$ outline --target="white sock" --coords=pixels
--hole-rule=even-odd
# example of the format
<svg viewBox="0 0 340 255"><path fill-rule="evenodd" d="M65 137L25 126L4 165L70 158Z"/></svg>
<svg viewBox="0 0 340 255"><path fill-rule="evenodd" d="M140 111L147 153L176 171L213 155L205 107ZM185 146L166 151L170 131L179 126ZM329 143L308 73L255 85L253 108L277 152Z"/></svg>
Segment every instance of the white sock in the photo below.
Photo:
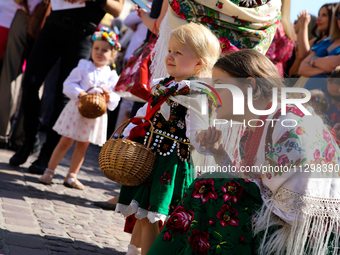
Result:
<svg viewBox="0 0 340 255"><path fill-rule="evenodd" d="M141 248L138 248L134 245L130 244L129 243L128 248L126 255L137 255L141 254Z"/></svg>
<svg viewBox="0 0 340 255"><path fill-rule="evenodd" d="M44 170L50 173L44 173L44 175L50 175L51 179L54 175L54 170L52 170L47 168Z"/></svg>
<svg viewBox="0 0 340 255"><path fill-rule="evenodd" d="M68 178L67 177L67 182L70 184L74 182L75 182L75 177L76 179L77 174L73 173L68 173L68 175L73 176Z"/></svg>

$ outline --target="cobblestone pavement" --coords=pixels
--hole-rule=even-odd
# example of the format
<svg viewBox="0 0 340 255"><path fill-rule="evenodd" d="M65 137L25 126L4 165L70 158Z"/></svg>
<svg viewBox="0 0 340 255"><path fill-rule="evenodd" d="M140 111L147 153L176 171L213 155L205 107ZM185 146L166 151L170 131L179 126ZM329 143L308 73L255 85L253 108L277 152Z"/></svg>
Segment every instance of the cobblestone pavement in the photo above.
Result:
<svg viewBox="0 0 340 255"><path fill-rule="evenodd" d="M39 175L31 174L26 170L39 154L32 155L25 164L19 167L14 167L8 164L10 157L15 153L7 150L0 150L0 255L41 255L68 254L72 255L103 254L113 255L120 254L125 254L131 236L123 231L124 220L123 216L112 211L106 211L94 206L92 201L105 201L113 196L118 194L120 185L111 181L104 176L100 170L98 162L98 155L101 148L90 144L84 163L77 178L86 186L84 191L67 188L62 184L68 170L73 148L67 154L57 169L52 185L43 185L38 182Z"/></svg>

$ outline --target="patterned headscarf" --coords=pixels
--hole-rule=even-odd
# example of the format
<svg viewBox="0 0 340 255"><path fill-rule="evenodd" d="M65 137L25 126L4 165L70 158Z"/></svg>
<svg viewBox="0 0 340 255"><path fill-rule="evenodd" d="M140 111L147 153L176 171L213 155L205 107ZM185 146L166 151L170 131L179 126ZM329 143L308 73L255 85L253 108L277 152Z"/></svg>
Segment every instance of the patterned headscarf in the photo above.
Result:
<svg viewBox="0 0 340 255"><path fill-rule="evenodd" d="M112 45L115 50L119 51L121 50L121 46L119 42L118 41L118 37L113 31L109 30L105 30L101 28L97 28L92 37L92 41L101 40L106 41L111 45Z"/></svg>

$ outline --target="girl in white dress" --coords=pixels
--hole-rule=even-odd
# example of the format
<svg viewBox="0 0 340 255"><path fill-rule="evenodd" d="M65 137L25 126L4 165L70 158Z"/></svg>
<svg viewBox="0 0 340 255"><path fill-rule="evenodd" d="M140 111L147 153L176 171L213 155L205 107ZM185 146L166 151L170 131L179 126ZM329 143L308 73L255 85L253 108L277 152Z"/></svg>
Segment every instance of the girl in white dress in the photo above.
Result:
<svg viewBox="0 0 340 255"><path fill-rule="evenodd" d="M84 189L84 185L77 180L76 176L79 171L84 159L85 154L90 142L101 146L106 142L107 126L107 113L94 119L86 118L79 114L78 107L79 98L87 94L86 90L89 94L100 93L104 93L106 97L107 108L112 111L116 108L119 102L120 98L114 91L118 78L116 71L112 71L108 65L112 61L120 47L117 36L111 31L97 30L94 34L92 38L93 43L91 56L93 61L83 59L79 61L78 66L74 68L64 83L63 93L71 99L65 107L60 115L53 128L57 132L62 136L52 155L47 168L44 173L39 179L40 183L51 184L56 168L66 153L70 148L75 140L76 142L75 149L71 159L69 171L64 181L65 186L78 189Z"/></svg>

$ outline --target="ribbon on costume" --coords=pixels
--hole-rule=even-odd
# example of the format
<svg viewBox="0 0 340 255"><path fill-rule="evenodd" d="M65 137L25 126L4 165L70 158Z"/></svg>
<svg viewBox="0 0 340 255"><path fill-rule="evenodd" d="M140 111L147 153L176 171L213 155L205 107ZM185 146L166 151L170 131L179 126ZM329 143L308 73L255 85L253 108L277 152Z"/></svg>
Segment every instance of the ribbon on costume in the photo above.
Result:
<svg viewBox="0 0 340 255"><path fill-rule="evenodd" d="M135 139L139 137L144 137L147 131L147 130L150 126L149 120L166 100L167 100L170 95L168 95L165 97L159 102L150 110L150 106L152 99L149 100L148 105L146 116L143 118L147 121L143 123L143 119L136 117L131 118L130 121L137 126L135 127L130 131L129 138L131 140Z"/></svg>
<svg viewBox="0 0 340 255"><path fill-rule="evenodd" d="M148 122L143 122L142 118L134 117L130 119L131 123L135 124L137 126L130 131L129 138L131 140L133 140L139 137L144 137L148 128L150 127L150 123Z"/></svg>

